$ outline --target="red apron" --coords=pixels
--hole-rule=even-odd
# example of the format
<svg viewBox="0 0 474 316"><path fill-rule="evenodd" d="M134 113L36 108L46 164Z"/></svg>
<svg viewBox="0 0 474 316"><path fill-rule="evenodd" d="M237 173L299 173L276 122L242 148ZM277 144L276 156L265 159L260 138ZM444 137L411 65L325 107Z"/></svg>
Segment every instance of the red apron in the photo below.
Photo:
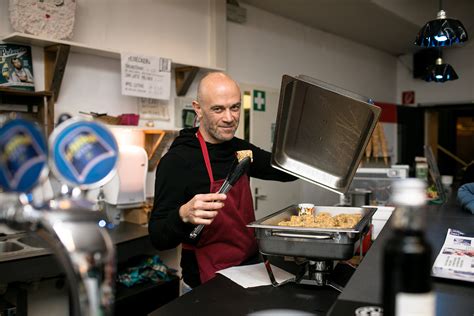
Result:
<svg viewBox="0 0 474 316"><path fill-rule="evenodd" d="M215 276L216 271L233 266L237 266L256 253L258 248L256 242L253 229L245 227L247 224L255 220L254 210L248 175L244 174L231 189L227 194L224 207L218 211L218 214L210 225L205 226L201 233L200 239L196 246L192 246L184 243L182 248L194 250L199 267L201 283L207 282ZM210 192L218 192L225 179L214 181L212 170L206 144L202 136L198 130L197 135L199 140L206 167L210 181Z"/></svg>

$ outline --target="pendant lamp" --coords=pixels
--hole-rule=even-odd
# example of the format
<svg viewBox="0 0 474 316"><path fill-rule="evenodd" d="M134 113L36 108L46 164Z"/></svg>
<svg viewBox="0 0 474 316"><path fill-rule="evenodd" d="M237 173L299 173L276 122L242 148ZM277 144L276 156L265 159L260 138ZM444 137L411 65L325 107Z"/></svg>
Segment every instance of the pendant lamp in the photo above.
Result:
<svg viewBox="0 0 474 316"><path fill-rule="evenodd" d="M428 82L436 82L440 83L452 80L458 79L458 77L452 66L448 64L443 63L442 57L438 57L434 65L427 66L427 71L424 80Z"/></svg>
<svg viewBox="0 0 474 316"><path fill-rule="evenodd" d="M437 47L450 46L454 44L466 42L468 39L468 35L466 30L462 23L459 20L447 18L446 13L442 8L442 3L440 0L440 10L437 15L437 18L426 23L418 33L415 42L416 45L423 47Z"/></svg>

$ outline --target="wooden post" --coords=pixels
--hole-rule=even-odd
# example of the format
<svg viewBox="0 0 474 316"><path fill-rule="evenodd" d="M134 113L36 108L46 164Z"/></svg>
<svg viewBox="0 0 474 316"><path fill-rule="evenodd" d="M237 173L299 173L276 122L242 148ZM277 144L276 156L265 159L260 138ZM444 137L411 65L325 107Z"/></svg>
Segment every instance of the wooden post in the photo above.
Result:
<svg viewBox="0 0 474 316"><path fill-rule="evenodd" d="M59 94L62 81L66 67L70 49L69 45L58 44L50 46L44 48L45 68L45 89L49 91L53 92L54 101L57 101Z"/></svg>
<svg viewBox="0 0 474 316"><path fill-rule="evenodd" d="M192 66L188 66L190 67L180 67L175 69L176 92L178 96L185 96L192 82L196 76L200 68Z"/></svg>

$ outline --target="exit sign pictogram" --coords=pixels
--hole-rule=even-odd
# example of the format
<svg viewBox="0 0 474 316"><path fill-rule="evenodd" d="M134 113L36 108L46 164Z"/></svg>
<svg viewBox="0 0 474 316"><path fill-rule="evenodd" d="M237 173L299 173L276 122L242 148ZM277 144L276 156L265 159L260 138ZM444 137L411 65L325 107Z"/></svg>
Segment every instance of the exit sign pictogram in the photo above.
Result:
<svg viewBox="0 0 474 316"><path fill-rule="evenodd" d="M266 99L266 95L265 91L255 90L253 90L253 110L256 111L265 111Z"/></svg>
<svg viewBox="0 0 474 316"><path fill-rule="evenodd" d="M405 91L403 92L402 93L402 104L414 104L415 102L415 92L413 91Z"/></svg>

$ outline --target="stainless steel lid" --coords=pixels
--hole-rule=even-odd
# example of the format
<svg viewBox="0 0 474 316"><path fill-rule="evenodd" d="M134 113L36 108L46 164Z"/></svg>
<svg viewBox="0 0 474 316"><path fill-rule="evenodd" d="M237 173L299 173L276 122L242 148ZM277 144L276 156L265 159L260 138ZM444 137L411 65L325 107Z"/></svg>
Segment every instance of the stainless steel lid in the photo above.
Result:
<svg viewBox="0 0 474 316"><path fill-rule="evenodd" d="M345 193L348 189L362 157L363 153L377 122L381 109L369 103L370 99L306 76L299 76L295 77L284 75L282 81L274 141L272 151L272 166L294 175L302 179L339 193Z"/></svg>

